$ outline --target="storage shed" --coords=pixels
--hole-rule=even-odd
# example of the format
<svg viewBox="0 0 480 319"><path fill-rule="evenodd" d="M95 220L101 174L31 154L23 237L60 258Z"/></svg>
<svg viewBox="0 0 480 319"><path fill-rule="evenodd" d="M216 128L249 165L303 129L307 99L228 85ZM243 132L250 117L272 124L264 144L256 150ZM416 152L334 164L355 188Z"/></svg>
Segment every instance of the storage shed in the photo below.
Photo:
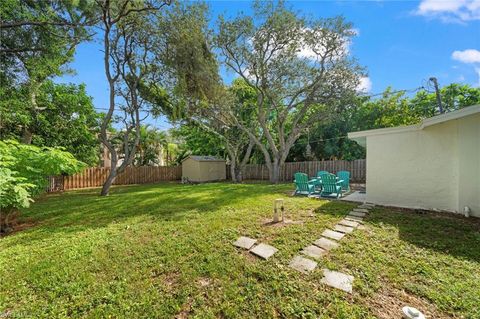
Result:
<svg viewBox="0 0 480 319"><path fill-rule="evenodd" d="M182 180L188 179L188 181L193 182L203 182L225 180L226 178L226 161L212 156L195 156L191 155L182 161Z"/></svg>
<svg viewBox="0 0 480 319"><path fill-rule="evenodd" d="M429 118L416 125L404 126L349 133L349 138L366 147L366 164L367 168L366 185L366 201L386 205L413 208L436 209L452 211L463 214L467 210L470 215L480 217L480 104Z"/></svg>

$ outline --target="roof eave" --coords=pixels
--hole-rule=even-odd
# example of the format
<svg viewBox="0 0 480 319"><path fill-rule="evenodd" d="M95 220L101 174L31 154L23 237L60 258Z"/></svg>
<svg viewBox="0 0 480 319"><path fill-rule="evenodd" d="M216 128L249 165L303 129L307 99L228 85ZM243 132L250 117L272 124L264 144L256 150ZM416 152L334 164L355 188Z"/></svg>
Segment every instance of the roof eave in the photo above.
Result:
<svg viewBox="0 0 480 319"><path fill-rule="evenodd" d="M480 105L474 105L472 106L466 107L459 110L448 113L445 113L429 118L423 120L418 124L406 126L401 126L369 130L353 132L348 132L348 138L354 140L359 138L364 137L394 133L398 133L410 131L421 130L427 127L445 122L447 121L459 119L468 116L478 113L480 113Z"/></svg>

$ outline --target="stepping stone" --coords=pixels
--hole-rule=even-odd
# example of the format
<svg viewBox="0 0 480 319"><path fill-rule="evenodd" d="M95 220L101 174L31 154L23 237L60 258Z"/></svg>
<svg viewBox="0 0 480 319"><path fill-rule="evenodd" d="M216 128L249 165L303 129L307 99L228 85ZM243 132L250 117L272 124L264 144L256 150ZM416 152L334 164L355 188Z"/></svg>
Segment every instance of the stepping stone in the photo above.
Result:
<svg viewBox="0 0 480 319"><path fill-rule="evenodd" d="M250 250L250 252L264 259L268 259L278 251L279 250L274 247L266 244L261 243Z"/></svg>
<svg viewBox="0 0 480 319"><path fill-rule="evenodd" d="M358 208L363 209L367 209L367 210L372 208L374 207L366 204L361 204L363 205L358 206Z"/></svg>
<svg viewBox="0 0 480 319"><path fill-rule="evenodd" d="M303 273L307 273L312 271L317 267L317 263L316 262L301 256L295 256L291 261L289 265L292 268Z"/></svg>
<svg viewBox="0 0 480 319"><path fill-rule="evenodd" d="M354 278L353 276L342 273L341 272L333 271L327 269L323 269L324 277L325 278L322 278L321 282L326 284L331 287L339 289L349 293L352 293L352 286Z"/></svg>
<svg viewBox="0 0 480 319"><path fill-rule="evenodd" d="M345 234L335 231L327 229L322 234L322 236L339 241L340 240L345 236Z"/></svg>
<svg viewBox="0 0 480 319"><path fill-rule="evenodd" d="M345 219L344 219L339 222L340 225L351 227L355 227L354 228L359 226L359 223L357 222Z"/></svg>
<svg viewBox="0 0 480 319"><path fill-rule="evenodd" d="M354 212L367 213L369 212L368 209L358 208L354 208L353 210Z"/></svg>
<svg viewBox="0 0 480 319"><path fill-rule="evenodd" d="M347 215L344 219L350 221L358 222L359 223L363 223L363 219L362 217L354 216Z"/></svg>
<svg viewBox="0 0 480 319"><path fill-rule="evenodd" d="M366 215L365 213L361 212L351 211L349 214L350 216L363 217Z"/></svg>
<svg viewBox="0 0 480 319"><path fill-rule="evenodd" d="M320 259L323 255L327 253L327 251L323 249L313 245L308 245L310 246L305 247L301 252L306 255L315 259Z"/></svg>
<svg viewBox="0 0 480 319"><path fill-rule="evenodd" d="M338 247L339 245L338 243L329 239L322 237L321 238L315 241L314 244L315 245L327 251Z"/></svg>
<svg viewBox="0 0 480 319"><path fill-rule="evenodd" d="M334 226L334 230L340 232L347 234L352 233L355 228L350 227L341 225L340 226L339 224Z"/></svg>
<svg viewBox="0 0 480 319"><path fill-rule="evenodd" d="M257 241L258 240L247 237L241 236L232 244L237 247L242 248L249 250Z"/></svg>

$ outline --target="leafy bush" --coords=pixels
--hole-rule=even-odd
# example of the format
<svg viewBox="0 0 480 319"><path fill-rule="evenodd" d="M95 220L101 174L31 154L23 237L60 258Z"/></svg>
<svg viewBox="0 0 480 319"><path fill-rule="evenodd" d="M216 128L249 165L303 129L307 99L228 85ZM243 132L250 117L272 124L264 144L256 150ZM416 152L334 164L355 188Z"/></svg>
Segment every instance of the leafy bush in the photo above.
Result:
<svg viewBox="0 0 480 319"><path fill-rule="evenodd" d="M33 197L44 191L47 185L47 177L52 175L65 174L73 174L84 168L85 164L75 159L73 155L59 148L39 147L31 145L21 144L12 140L0 141L0 233L7 232L10 230L18 213L20 208L26 208L33 201Z"/></svg>

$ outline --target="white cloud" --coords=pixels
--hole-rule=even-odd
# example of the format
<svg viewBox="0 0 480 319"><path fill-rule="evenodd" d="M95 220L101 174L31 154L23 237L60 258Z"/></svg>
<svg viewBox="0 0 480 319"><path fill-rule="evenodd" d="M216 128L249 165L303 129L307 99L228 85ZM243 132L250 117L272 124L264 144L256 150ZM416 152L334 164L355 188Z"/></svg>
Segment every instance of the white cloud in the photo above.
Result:
<svg viewBox="0 0 480 319"><path fill-rule="evenodd" d="M357 87L357 91L363 93L369 93L372 87L372 82L370 78L368 77L362 77L358 86Z"/></svg>
<svg viewBox="0 0 480 319"><path fill-rule="evenodd" d="M434 18L438 18L445 22L464 22L474 20L480 20L480 0L422 0L419 5L415 13L424 16Z"/></svg>
<svg viewBox="0 0 480 319"><path fill-rule="evenodd" d="M452 59L468 64L472 64L474 65L474 69L479 78L478 86L480 87L480 51L475 49L467 49L463 51L454 51L452 54Z"/></svg>
<svg viewBox="0 0 480 319"><path fill-rule="evenodd" d="M452 58L455 60L465 63L480 63L480 51L475 49L466 49L468 50L460 51L454 51L452 54Z"/></svg>

